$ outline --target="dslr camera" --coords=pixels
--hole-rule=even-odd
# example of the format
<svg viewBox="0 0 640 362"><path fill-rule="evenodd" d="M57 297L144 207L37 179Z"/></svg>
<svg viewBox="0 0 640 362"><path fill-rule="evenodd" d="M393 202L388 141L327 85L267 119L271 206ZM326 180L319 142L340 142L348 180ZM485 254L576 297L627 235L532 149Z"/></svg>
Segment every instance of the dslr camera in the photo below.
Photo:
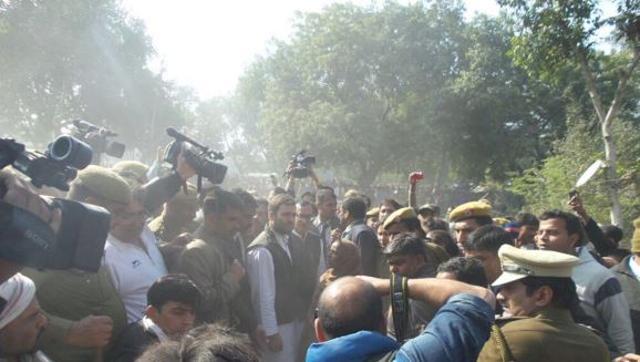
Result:
<svg viewBox="0 0 640 362"><path fill-rule="evenodd" d="M122 158L124 154L126 147L124 144L112 140L112 138L117 137L118 134L108 129L83 120L74 120L71 127L72 135L82 140L91 146L94 152L99 155L103 153L116 158Z"/></svg>
<svg viewBox="0 0 640 362"><path fill-rule="evenodd" d="M186 162L194 168L198 177L198 190L200 190L202 185L202 178L205 178L213 184L221 184L224 180L227 170L226 166L216 162L225 158L221 152L214 151L172 128L167 128L167 134L175 140L169 146L165 154L165 160L176 168L179 155L182 154Z"/></svg>
<svg viewBox="0 0 640 362"><path fill-rule="evenodd" d="M61 209L62 215L61 227L56 235L49 225L38 217L23 209L0 200L0 259L10 260L19 264L36 268L63 269L75 268L95 273L99 269L103 253L105 241L110 228L110 215L108 211L100 207L53 197L49 207ZM66 191L70 188L68 182L75 178L78 170L84 168L91 163L93 152L89 145L71 136L60 136L50 144L45 152L28 151L23 144L7 138L0 138L0 169L11 166L30 178L32 184L37 187L50 186ZM6 186L0 182L0 198L6 193Z"/></svg>
<svg viewBox="0 0 640 362"><path fill-rule="evenodd" d="M306 150L302 150L292 156L291 161L293 167L289 169L289 174L295 178L305 178L309 176L309 168L316 163L316 157L309 155L307 155Z"/></svg>

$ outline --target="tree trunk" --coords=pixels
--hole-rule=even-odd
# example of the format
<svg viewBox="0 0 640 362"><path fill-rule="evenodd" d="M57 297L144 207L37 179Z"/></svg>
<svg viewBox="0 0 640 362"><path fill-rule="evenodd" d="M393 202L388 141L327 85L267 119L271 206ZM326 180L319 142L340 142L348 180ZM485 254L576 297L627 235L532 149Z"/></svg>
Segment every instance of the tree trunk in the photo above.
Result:
<svg viewBox="0 0 640 362"><path fill-rule="evenodd" d="M611 223L619 227L623 228L623 220L622 209L619 197L619 180L617 174L617 169L616 165L617 161L617 150L611 134L610 123L604 123L601 128L605 149L605 157L607 165L606 170L606 186L609 199L611 203L610 217Z"/></svg>
<svg viewBox="0 0 640 362"><path fill-rule="evenodd" d="M640 60L640 51L635 48L633 58L629 68L622 72L614 97L606 114L604 112L604 107L597 89L594 76L590 69L584 48L578 47L577 53L581 71L585 79L590 97L598 118L601 128L601 133L605 148L605 157L607 165L606 172L606 184L607 192L611 206L610 215L611 223L622 228L623 224L622 208L619 198L619 180L617 174L617 152L614 140L611 131L611 125L621 106L623 97L626 89L626 84Z"/></svg>

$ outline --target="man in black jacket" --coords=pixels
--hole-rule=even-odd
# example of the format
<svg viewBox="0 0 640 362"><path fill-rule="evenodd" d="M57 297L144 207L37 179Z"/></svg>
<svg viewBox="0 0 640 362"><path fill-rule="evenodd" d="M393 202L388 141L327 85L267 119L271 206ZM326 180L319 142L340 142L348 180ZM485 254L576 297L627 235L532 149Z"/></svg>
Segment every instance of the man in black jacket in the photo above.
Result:
<svg viewBox="0 0 640 362"><path fill-rule="evenodd" d="M364 220L366 215L367 210L365 201L357 197L355 198L348 198L343 201L339 211L339 215L341 226L345 230L342 234L342 239L350 240L360 247L362 268L363 274L376 277L377 273L378 258L380 254L379 245L376 231L366 225Z"/></svg>
<svg viewBox="0 0 640 362"><path fill-rule="evenodd" d="M145 315L142 320L131 324L122 332L110 353L109 361L120 362L133 362L142 354L149 345L159 342L178 339L192 328L195 320L195 311L201 299L201 293L194 283L189 280L186 276L178 274L163 276L151 286L147 294L148 304Z"/></svg>

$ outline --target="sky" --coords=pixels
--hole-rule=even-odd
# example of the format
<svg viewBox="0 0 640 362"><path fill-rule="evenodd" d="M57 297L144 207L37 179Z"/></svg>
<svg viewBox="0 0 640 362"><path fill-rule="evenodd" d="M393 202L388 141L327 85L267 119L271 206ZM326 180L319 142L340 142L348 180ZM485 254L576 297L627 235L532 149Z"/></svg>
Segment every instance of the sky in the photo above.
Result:
<svg viewBox="0 0 640 362"><path fill-rule="evenodd" d="M144 21L158 56L151 64L152 70L163 71L166 79L173 81L178 85L191 87L199 98L204 99L231 94L243 70L260 54L264 54L271 39L287 39L292 30L292 20L297 11L318 11L337 0L182 0L178 2L166 0L123 0L123 6L131 15ZM498 14L499 8L494 0L466 0L467 16L472 16L477 12L492 15ZM372 0L352 0L351 2L360 5L368 5Z"/></svg>

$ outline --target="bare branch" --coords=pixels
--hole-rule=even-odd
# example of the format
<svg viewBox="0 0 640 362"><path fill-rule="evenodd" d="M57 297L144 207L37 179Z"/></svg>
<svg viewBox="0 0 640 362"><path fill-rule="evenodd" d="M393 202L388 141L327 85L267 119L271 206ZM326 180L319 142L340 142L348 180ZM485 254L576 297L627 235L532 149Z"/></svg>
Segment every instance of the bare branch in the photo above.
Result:
<svg viewBox="0 0 640 362"><path fill-rule="evenodd" d="M622 75L620 79L612 102L603 123L604 123L604 127L608 127L618 112L622 104L622 99L626 91L626 85L632 74L635 69L640 61L640 51L636 46L634 49L634 54L632 62L626 71Z"/></svg>

